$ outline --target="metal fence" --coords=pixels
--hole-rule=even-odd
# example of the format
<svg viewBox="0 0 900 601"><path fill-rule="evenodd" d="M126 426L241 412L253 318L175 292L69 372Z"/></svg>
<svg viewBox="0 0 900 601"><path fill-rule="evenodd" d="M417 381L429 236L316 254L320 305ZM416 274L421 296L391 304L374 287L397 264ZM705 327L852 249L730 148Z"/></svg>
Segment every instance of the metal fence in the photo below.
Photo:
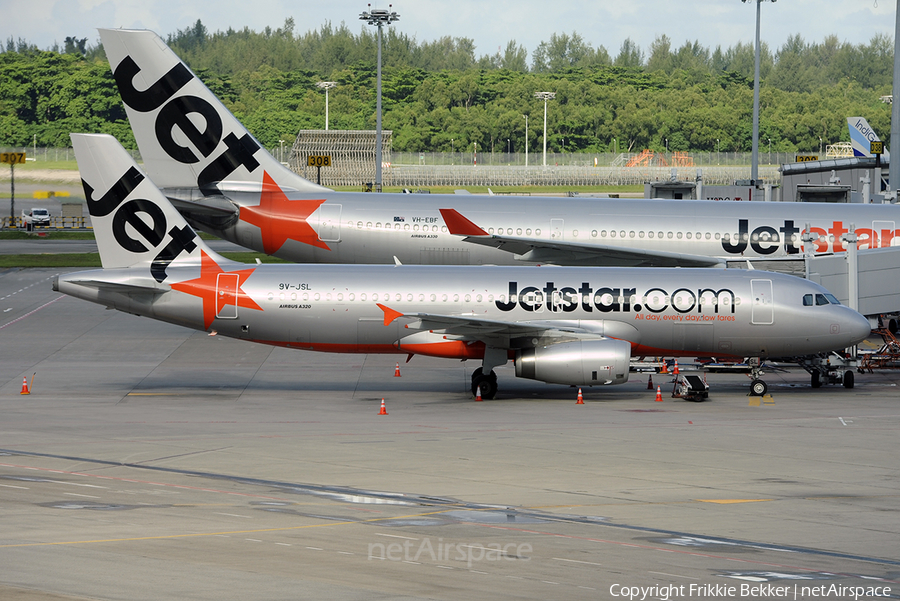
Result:
<svg viewBox="0 0 900 601"><path fill-rule="evenodd" d="M383 184L387 186L412 187L443 186L598 186L641 185L650 181L670 180L673 170L678 181L695 181L698 169L702 169L704 182L713 185L727 185L750 178L751 153L654 153L652 158L634 166L627 166L629 162L639 157L640 153L547 153L547 167L543 167L543 153L529 153L527 167L525 153L421 152L385 152L383 168ZM75 161L72 148L4 147L3 151L26 151L29 161L37 164L64 161ZM795 153L776 153L760 152L759 176L763 183L777 184L780 180L778 169L782 163L795 161ZM330 185L356 186L365 183L357 177L348 176L340 181L329 181ZM132 150L128 153L140 163L141 158L138 150ZM283 149L276 147L268 150L274 156L279 156ZM0 170L0 179L8 179L8 170Z"/></svg>

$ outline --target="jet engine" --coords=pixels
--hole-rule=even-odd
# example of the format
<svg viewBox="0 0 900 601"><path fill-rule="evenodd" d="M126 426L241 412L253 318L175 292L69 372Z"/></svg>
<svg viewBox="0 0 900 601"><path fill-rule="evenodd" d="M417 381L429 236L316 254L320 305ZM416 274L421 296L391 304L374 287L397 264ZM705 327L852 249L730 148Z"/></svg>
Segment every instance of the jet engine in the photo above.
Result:
<svg viewBox="0 0 900 601"><path fill-rule="evenodd" d="M524 349L517 351L515 360L516 376L545 382L572 385L590 385L621 384L628 381L631 346L629 342L609 338L582 340Z"/></svg>

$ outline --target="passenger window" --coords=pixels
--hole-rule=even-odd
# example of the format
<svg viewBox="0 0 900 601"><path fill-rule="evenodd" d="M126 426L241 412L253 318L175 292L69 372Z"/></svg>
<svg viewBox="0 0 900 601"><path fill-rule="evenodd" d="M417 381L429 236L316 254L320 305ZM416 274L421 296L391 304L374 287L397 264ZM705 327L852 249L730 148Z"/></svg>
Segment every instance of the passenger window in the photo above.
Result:
<svg viewBox="0 0 900 601"><path fill-rule="evenodd" d="M284 301L285 299L285 292L284 294L283 292L279 294L279 300Z"/></svg>
<svg viewBox="0 0 900 601"><path fill-rule="evenodd" d="M592 234L591 232L592 237L596 238L598 234L597 230L592 230Z"/></svg>

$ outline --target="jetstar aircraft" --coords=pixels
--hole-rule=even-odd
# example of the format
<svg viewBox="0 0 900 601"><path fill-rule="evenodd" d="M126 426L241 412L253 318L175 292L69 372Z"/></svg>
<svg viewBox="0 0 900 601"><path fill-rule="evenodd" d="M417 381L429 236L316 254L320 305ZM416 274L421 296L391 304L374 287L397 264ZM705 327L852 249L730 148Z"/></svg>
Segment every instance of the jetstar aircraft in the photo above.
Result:
<svg viewBox="0 0 900 601"><path fill-rule="evenodd" d="M900 211L893 205L878 205L506 197L339 193L312 183L285 168L269 154L154 32L147 31L99 30L148 174L193 226L249 248L296 262L359 263L393 263L396 257L405 264L511 264L523 262L571 265L668 266L697 267L724 266L727 260L801 258L805 224L819 238L813 243L816 254L842 251L841 236L855 223L860 249L900 245Z"/></svg>
<svg viewBox="0 0 900 601"><path fill-rule="evenodd" d="M783 274L742 270L591 267L237 264L212 252L112 136L72 134L72 139L104 269L63 274L53 281L55 290L126 312L249 341L301 349L332 352L419 354L483 362L473 375L472 388L480 387L484 397L492 399L498 388L493 368L514 359L517 377L578 386L624 383L628 379L630 355L797 356L853 346L870 334L869 320L837 302L821 285ZM751 383L754 393L764 394L766 384L758 378Z"/></svg>

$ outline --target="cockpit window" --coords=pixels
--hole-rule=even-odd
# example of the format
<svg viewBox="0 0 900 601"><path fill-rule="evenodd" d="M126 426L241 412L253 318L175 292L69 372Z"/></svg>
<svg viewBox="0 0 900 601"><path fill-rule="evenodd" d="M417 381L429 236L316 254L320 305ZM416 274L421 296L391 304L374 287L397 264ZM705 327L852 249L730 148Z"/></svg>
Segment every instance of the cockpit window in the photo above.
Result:
<svg viewBox="0 0 900 601"><path fill-rule="evenodd" d="M839 300L833 295L829 293L822 294L818 293L816 294L805 294L803 297L803 306L819 306L831 304L840 305Z"/></svg>

